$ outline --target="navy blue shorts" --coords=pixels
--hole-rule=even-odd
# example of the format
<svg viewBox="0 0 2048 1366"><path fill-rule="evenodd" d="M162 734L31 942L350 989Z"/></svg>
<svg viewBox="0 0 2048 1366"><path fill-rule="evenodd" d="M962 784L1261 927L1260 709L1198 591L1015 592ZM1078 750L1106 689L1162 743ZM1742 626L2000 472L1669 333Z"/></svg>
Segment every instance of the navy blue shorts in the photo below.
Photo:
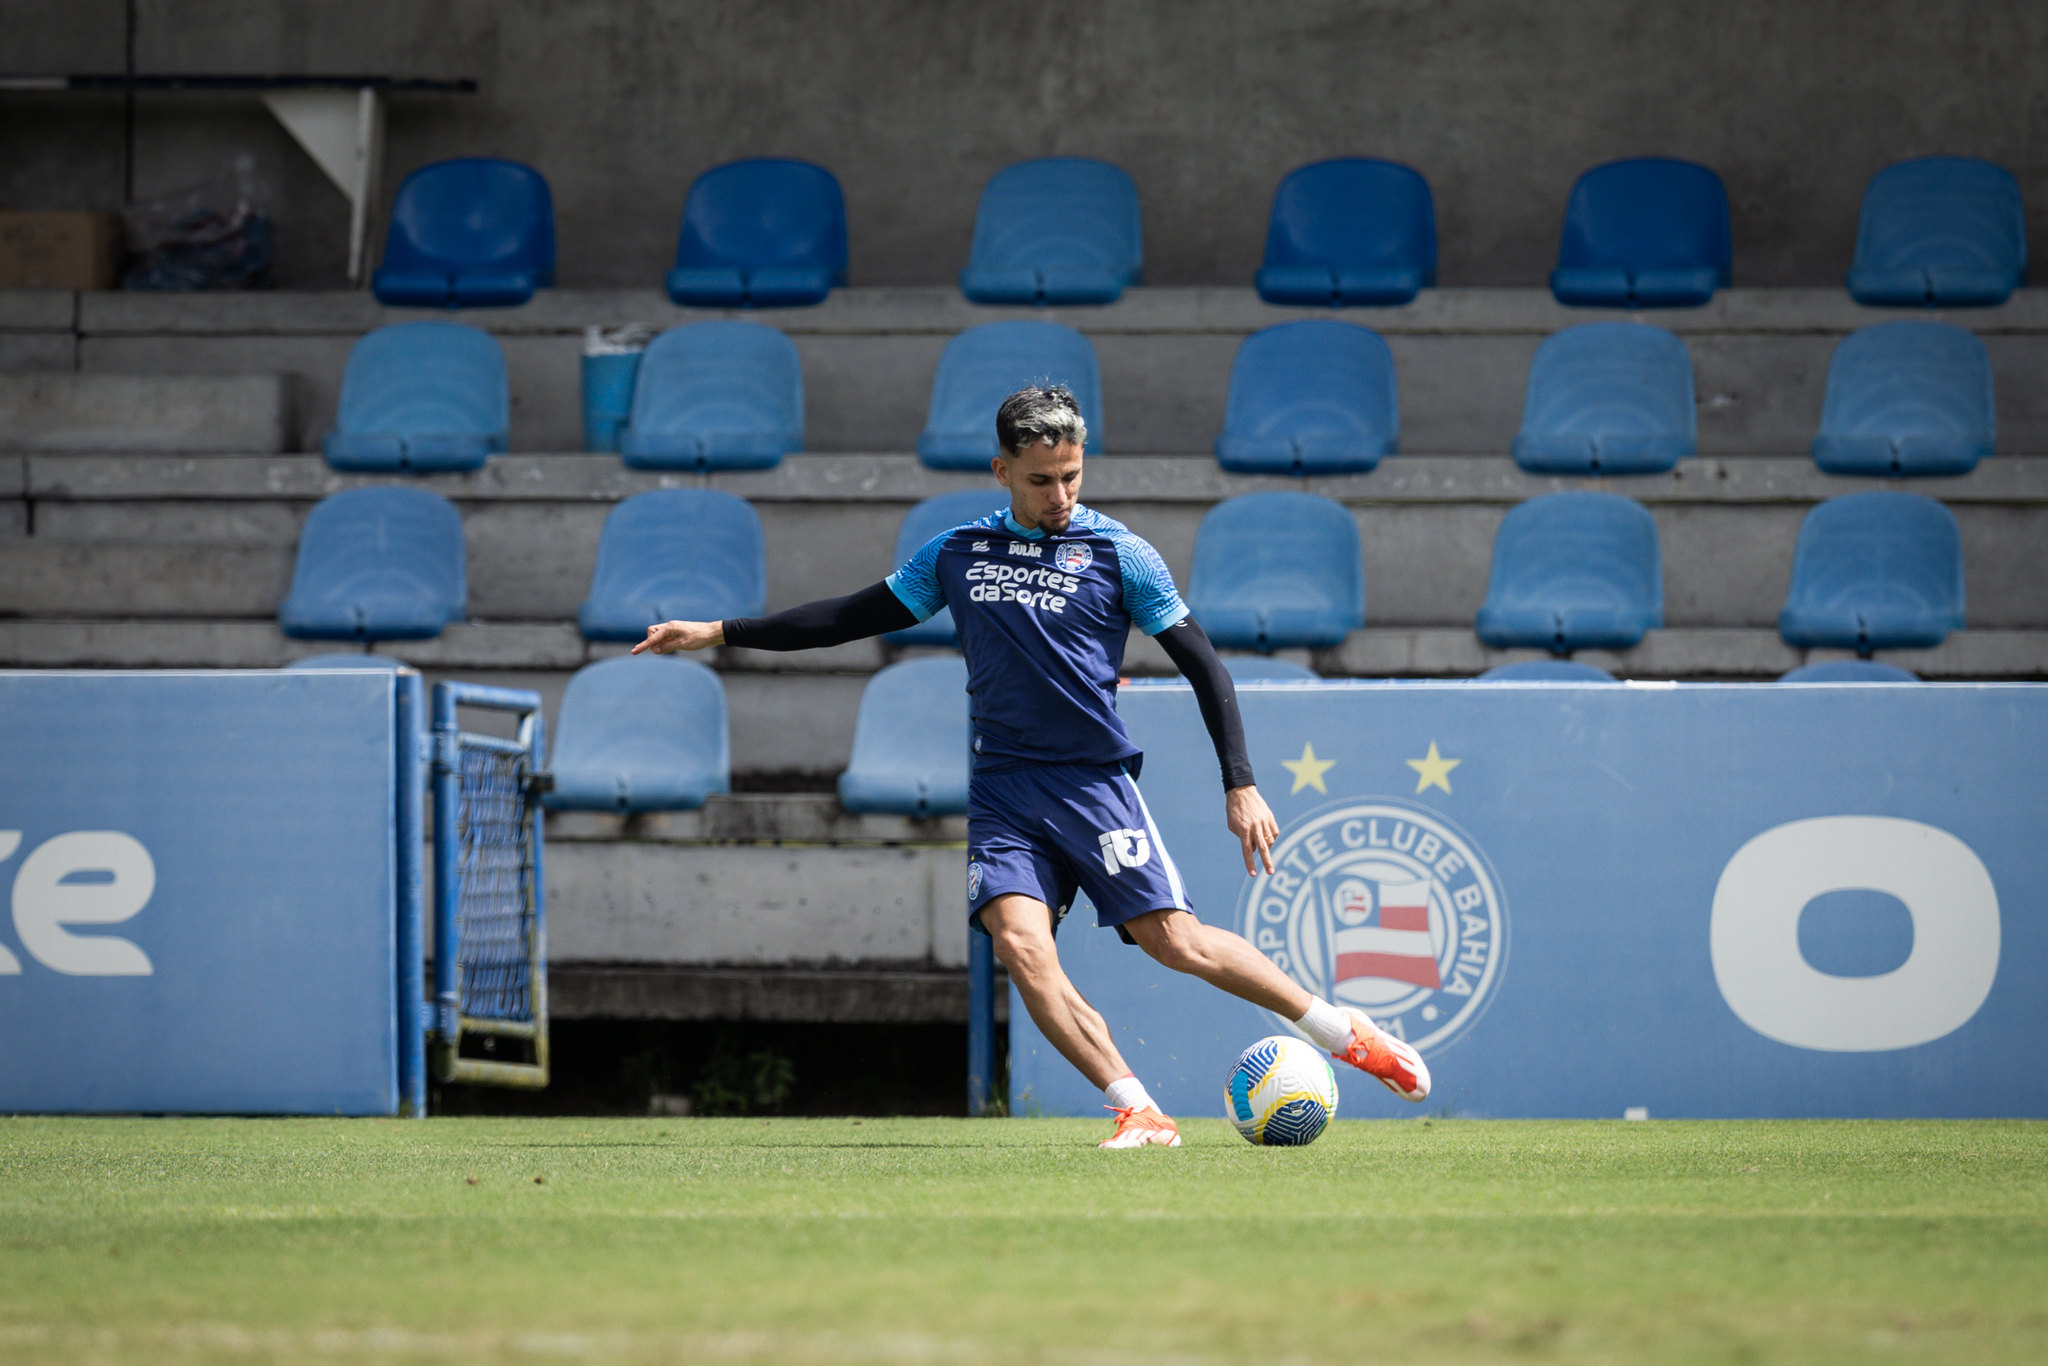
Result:
<svg viewBox="0 0 2048 1366"><path fill-rule="evenodd" d="M1121 765L1036 765L995 773L976 770L970 779L968 894L969 926L984 933L978 911L992 897L1017 892L1053 907L1055 931L1079 891L1096 907L1098 926L1115 927L1128 943L1124 922L1159 909L1191 910L1184 885L1134 782Z"/></svg>

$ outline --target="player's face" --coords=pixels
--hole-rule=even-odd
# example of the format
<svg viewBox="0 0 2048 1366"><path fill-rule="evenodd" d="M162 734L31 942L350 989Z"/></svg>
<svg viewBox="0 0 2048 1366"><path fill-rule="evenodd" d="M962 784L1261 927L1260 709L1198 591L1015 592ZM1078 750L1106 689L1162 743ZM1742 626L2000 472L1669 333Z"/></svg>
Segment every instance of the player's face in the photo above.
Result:
<svg viewBox="0 0 2048 1366"><path fill-rule="evenodd" d="M998 481L1011 492L1011 515L1020 526L1056 534L1064 531L1078 502L1082 480L1083 454L1081 447L1070 442L1051 448L1041 442L1014 456L998 456L993 463Z"/></svg>

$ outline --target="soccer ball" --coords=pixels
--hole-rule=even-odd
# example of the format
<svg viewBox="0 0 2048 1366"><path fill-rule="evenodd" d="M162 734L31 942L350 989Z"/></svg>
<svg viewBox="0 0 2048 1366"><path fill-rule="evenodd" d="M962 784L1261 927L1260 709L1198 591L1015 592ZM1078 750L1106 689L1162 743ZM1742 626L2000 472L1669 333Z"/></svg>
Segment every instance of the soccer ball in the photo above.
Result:
<svg viewBox="0 0 2048 1366"><path fill-rule="evenodd" d="M1333 1070L1321 1052L1297 1037L1277 1035L1261 1039L1238 1057L1227 1082L1226 1102L1232 1123L1247 1141L1260 1146L1303 1146L1318 1138L1337 1111L1338 1093Z"/></svg>

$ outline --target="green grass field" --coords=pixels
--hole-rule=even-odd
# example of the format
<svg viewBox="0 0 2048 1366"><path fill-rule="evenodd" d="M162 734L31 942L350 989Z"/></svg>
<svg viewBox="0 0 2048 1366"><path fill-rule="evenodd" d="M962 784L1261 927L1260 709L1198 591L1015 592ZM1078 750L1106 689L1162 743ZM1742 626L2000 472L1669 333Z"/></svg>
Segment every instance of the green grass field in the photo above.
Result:
<svg viewBox="0 0 2048 1366"><path fill-rule="evenodd" d="M0 1361L1070 1361L1595 1361L1599 1362L2032 1361L2048 1360L2048 1125L2023 1123L1576 1123L1409 1121L1338 1125L1309 1150L1252 1150L1216 1120L1191 1123L1183 1150L1097 1153L1105 1123L1046 1120L100 1120L0 1118Z"/></svg>

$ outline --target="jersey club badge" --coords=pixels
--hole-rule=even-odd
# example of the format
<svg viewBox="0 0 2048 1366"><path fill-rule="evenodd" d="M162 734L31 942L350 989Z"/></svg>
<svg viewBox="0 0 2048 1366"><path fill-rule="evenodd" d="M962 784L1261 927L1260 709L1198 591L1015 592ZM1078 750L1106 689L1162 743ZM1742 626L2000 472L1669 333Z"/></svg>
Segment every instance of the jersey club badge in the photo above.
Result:
<svg viewBox="0 0 2048 1366"><path fill-rule="evenodd" d="M1092 549L1084 542L1064 542L1058 548L1055 555L1055 563L1060 570L1067 573L1077 573L1088 568L1092 561Z"/></svg>

